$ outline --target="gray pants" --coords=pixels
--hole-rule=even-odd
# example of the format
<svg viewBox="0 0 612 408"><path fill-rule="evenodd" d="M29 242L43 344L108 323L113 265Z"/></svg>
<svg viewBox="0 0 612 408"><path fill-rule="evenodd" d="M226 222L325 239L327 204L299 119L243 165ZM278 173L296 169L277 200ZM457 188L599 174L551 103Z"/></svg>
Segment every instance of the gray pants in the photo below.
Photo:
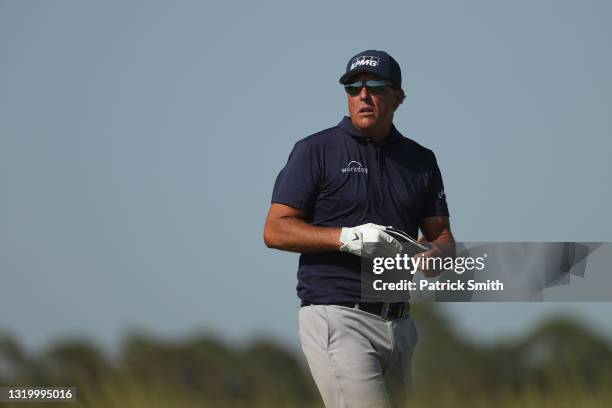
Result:
<svg viewBox="0 0 612 408"><path fill-rule="evenodd" d="M404 406L411 384L411 357L417 341L417 330L410 316L390 321L358 309L332 305L312 305L301 308L299 312L299 331L302 347L310 368L311 372L327 408L383 408Z"/></svg>

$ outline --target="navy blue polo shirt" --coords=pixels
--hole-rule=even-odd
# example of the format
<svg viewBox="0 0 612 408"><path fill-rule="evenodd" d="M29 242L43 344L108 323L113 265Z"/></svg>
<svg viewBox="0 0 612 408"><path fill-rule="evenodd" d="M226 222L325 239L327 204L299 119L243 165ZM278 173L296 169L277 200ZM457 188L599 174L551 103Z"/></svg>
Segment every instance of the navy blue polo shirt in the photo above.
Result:
<svg viewBox="0 0 612 408"><path fill-rule="evenodd" d="M338 125L306 137L296 143L285 166L280 172L275 183L271 201L302 210L307 214L307 222L316 225L335 227L351 227L367 223L372 223L399 228L416 238L421 221L428 216L449 216L441 174L432 151L401 135L393 125L385 143L377 144L354 127L349 117L344 117ZM297 291L300 299L315 303L346 302L358 302L360 298L360 258L349 253L333 251L327 252L301 254L299 262Z"/></svg>

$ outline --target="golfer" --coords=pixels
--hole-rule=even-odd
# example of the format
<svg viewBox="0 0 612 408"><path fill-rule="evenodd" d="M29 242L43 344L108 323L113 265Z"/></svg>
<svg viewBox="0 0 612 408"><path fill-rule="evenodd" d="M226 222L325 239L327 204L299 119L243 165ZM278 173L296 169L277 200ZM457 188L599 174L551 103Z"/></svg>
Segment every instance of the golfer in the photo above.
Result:
<svg viewBox="0 0 612 408"><path fill-rule="evenodd" d="M404 99L400 67L394 58L382 51L366 50L351 58L340 81L346 90L349 116L342 119L338 125L306 137L296 143L275 183L264 232L264 241L268 247L300 253L297 293L301 301L299 316L299 331L302 347L311 371L326 407L380 407L403 406L411 384L411 359L417 340L417 330L409 312L409 303L363 303L360 297L360 257L390 256L401 251L401 244L384 230L389 226L403 230L416 239L419 229L432 248L422 256L443 256L454 243L449 224L449 214L441 174L432 151L403 136L393 125L394 113ZM378 254L370 253L372 245L362 246L362 242L374 242ZM436 271L425 271L426 276Z"/></svg>

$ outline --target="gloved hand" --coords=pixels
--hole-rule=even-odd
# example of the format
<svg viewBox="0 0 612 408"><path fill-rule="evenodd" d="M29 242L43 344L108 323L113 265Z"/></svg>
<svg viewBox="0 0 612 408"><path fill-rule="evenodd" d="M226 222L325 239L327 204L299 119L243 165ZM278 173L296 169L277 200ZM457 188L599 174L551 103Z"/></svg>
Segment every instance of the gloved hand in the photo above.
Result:
<svg viewBox="0 0 612 408"><path fill-rule="evenodd" d="M359 256L368 258L381 257L393 257L402 251L402 246L400 242L385 232L386 227L371 223L365 224L350 228L342 228L340 239L341 244L340 251L347 252ZM362 243L373 243L363 247Z"/></svg>

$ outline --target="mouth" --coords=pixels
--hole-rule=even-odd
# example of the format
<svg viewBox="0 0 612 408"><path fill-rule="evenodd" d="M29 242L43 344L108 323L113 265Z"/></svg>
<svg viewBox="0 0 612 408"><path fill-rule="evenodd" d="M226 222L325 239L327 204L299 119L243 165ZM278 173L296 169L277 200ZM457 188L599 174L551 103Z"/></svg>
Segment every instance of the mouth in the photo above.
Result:
<svg viewBox="0 0 612 408"><path fill-rule="evenodd" d="M370 107L364 107L360 109L359 108L358 114L372 114L374 113L374 109Z"/></svg>

